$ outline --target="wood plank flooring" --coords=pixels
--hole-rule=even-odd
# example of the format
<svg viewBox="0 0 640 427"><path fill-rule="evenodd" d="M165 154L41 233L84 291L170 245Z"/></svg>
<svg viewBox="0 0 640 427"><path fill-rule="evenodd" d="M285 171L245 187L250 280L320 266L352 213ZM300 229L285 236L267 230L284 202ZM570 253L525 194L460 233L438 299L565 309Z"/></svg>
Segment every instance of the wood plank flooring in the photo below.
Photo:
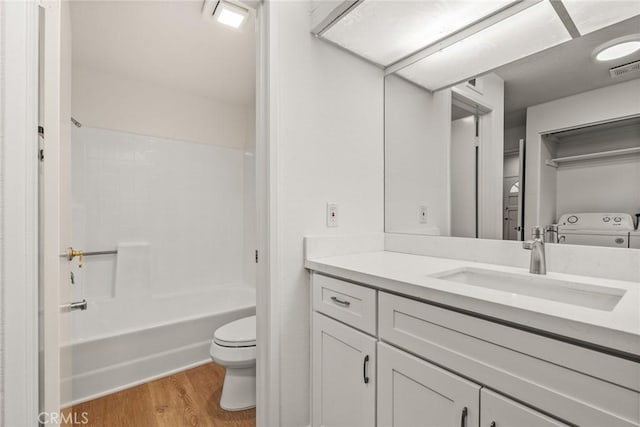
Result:
<svg viewBox="0 0 640 427"><path fill-rule="evenodd" d="M75 420L81 420L84 411L89 423L83 425L95 427L172 427L195 426L218 427L255 427L255 409L235 412L228 412L221 409L219 404L225 372L224 367L211 363L97 399L73 406L70 410L75 414Z"/></svg>

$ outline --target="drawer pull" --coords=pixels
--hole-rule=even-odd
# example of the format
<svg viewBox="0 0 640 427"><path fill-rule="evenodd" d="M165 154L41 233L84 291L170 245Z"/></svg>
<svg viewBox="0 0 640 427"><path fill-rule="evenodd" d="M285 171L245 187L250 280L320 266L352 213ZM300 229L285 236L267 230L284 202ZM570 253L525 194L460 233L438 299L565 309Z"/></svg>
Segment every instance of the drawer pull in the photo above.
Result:
<svg viewBox="0 0 640 427"><path fill-rule="evenodd" d="M492 421L489 427L496 427L496 422L494 421Z"/></svg>
<svg viewBox="0 0 640 427"><path fill-rule="evenodd" d="M368 369L369 355L366 355L364 359L363 366L363 379L365 384L368 384L369 382L369 378L367 374Z"/></svg>
<svg viewBox="0 0 640 427"><path fill-rule="evenodd" d="M468 411L467 407L464 407L461 414L461 421L460 426L462 427L466 427L467 423L467 417Z"/></svg>
<svg viewBox="0 0 640 427"><path fill-rule="evenodd" d="M351 303L348 301L342 300L335 296L332 296L331 299L334 303L340 305L344 307L349 307Z"/></svg>

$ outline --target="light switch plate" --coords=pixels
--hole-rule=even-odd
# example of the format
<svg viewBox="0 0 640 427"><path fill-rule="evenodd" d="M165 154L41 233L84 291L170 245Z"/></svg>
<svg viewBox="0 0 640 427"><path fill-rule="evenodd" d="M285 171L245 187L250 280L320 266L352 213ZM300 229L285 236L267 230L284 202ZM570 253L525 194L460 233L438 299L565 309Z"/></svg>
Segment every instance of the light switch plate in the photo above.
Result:
<svg viewBox="0 0 640 427"><path fill-rule="evenodd" d="M327 211L326 209L327 217L327 227L338 227L338 204L336 203L327 203Z"/></svg>
<svg viewBox="0 0 640 427"><path fill-rule="evenodd" d="M428 209L426 205L420 205L419 208L419 214L418 212L419 219L419 223L424 224L428 223Z"/></svg>

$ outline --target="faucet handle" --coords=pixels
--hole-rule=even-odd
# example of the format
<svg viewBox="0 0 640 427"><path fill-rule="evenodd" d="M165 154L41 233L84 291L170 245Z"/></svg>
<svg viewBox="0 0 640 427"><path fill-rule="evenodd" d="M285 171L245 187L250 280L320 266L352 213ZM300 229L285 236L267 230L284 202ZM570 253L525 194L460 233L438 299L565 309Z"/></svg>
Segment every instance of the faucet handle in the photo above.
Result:
<svg viewBox="0 0 640 427"><path fill-rule="evenodd" d="M534 239L540 239L544 241L544 234L545 232L544 227L538 226L534 226L536 227L532 227L531 231L533 240Z"/></svg>

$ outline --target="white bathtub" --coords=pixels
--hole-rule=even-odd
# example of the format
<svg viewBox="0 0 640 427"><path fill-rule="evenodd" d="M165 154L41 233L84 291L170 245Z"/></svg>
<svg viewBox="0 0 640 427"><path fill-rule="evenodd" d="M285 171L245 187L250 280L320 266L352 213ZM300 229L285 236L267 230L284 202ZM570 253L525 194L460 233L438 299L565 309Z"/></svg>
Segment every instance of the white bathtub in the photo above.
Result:
<svg viewBox="0 0 640 427"><path fill-rule="evenodd" d="M87 311L74 313L74 340L61 348L63 360L72 360L71 373L62 380L63 396L69 396L63 406L83 402L202 364L210 361L209 346L215 329L233 320L255 314L255 289L251 287L239 287L235 286L202 292L139 300L91 302Z"/></svg>

